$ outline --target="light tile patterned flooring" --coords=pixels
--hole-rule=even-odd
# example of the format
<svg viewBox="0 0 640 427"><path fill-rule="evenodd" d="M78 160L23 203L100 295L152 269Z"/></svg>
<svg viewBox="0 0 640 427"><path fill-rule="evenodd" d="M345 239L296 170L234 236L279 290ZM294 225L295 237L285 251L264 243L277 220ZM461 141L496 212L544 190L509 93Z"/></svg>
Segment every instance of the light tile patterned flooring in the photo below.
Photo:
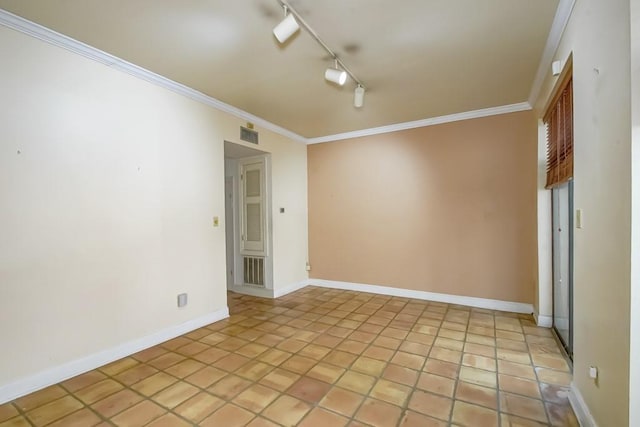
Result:
<svg viewBox="0 0 640 427"><path fill-rule="evenodd" d="M567 387L571 379L568 366L549 330L536 327L530 316L371 294L309 287L274 301L229 293L231 317L48 388L0 406L0 426L148 426L152 427L211 426L223 427L312 426L329 427L352 426L472 426L578 426L567 399Z"/></svg>

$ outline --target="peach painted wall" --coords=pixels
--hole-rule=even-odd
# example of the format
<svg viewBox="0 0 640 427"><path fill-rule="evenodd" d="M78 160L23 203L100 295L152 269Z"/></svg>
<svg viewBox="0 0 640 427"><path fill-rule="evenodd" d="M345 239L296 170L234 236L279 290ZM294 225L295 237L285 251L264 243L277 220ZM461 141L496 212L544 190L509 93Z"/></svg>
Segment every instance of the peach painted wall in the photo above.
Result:
<svg viewBox="0 0 640 427"><path fill-rule="evenodd" d="M536 214L537 140L536 121L531 110L341 141L308 146L309 242L311 278L388 286L416 290L527 303L533 303L537 277Z"/></svg>

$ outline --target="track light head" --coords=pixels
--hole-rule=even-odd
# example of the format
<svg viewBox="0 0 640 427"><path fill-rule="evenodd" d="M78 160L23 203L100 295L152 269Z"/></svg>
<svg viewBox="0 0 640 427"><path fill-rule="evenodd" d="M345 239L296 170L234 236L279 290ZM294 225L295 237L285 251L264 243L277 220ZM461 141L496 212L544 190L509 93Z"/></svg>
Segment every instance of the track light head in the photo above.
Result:
<svg viewBox="0 0 640 427"><path fill-rule="evenodd" d="M354 105L356 108L360 108L363 106L364 102L365 88L361 85L359 83L355 89L354 96Z"/></svg>
<svg viewBox="0 0 640 427"><path fill-rule="evenodd" d="M334 62L334 66L328 68L325 72L325 79L340 86L344 85L349 76L357 85L354 95L354 107L361 108L364 103L364 99L365 87L361 82L345 64L339 59L336 53L327 46L327 45L308 24L303 17L288 4L288 0L276 0L283 8L285 18L273 30L274 35L280 43L284 43L294 34L302 28L327 52Z"/></svg>
<svg viewBox="0 0 640 427"><path fill-rule="evenodd" d="M298 31L300 27L293 14L289 13L273 30L273 34L274 34L279 43L283 43L287 41L292 35ZM285 15L286 13L286 6L285 8Z"/></svg>
<svg viewBox="0 0 640 427"><path fill-rule="evenodd" d="M325 72L325 79L329 81L337 84L341 86L345 83L347 79L347 75L346 71L335 68L328 68Z"/></svg>

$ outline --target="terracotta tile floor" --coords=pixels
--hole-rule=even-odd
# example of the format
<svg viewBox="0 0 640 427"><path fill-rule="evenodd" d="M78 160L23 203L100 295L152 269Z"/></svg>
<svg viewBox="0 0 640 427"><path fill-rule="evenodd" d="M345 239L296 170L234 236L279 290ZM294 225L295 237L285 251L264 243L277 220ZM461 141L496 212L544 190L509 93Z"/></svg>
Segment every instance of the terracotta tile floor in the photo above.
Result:
<svg viewBox="0 0 640 427"><path fill-rule="evenodd" d="M215 426L222 427L245 426L422 426L578 426L566 396L572 375L549 329L537 328L530 316L355 292L309 287L274 301L229 293L231 317L61 383L0 406L0 426Z"/></svg>

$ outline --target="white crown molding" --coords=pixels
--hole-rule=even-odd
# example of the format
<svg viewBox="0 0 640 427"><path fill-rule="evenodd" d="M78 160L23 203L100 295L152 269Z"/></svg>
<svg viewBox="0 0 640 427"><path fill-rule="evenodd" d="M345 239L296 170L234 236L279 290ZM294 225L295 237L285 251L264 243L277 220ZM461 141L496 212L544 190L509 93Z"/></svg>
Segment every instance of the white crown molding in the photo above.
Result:
<svg viewBox="0 0 640 427"><path fill-rule="evenodd" d="M598 426L589 409L582 395L576 385L572 382L570 387L569 396L569 400L572 408L578 419L579 423L581 427L598 427Z"/></svg>
<svg viewBox="0 0 640 427"><path fill-rule="evenodd" d="M533 308L532 304L463 296L397 288L376 285L336 281L316 279L309 279L308 285L336 289L357 291L385 295L417 299L438 302L495 310L529 314L533 313Z"/></svg>
<svg viewBox="0 0 640 427"><path fill-rule="evenodd" d="M0 8L0 24L51 44L65 49L87 58L103 64L192 99L238 118L251 122L256 125L301 143L306 143L307 139L293 132L247 112L164 77L105 52L9 12Z"/></svg>
<svg viewBox="0 0 640 427"><path fill-rule="evenodd" d="M478 118L529 110L531 109L531 105L526 102L482 109L431 118L414 121L395 124L349 132L307 139L307 144L312 144L329 142L374 135L435 125L458 121Z"/></svg>
<svg viewBox="0 0 640 427"><path fill-rule="evenodd" d="M571 15L576 0L560 0L547 40L528 99L528 103L532 106L534 106L539 95L544 81L547 75L551 70L553 59L561 40L561 38Z"/></svg>
<svg viewBox="0 0 640 427"><path fill-rule="evenodd" d="M0 385L0 404L11 401L17 398L97 368L104 365L192 331L207 325L229 317L228 306L219 310L177 325L171 326L162 330L146 336L126 342L111 348L59 365L7 384Z"/></svg>
<svg viewBox="0 0 640 427"><path fill-rule="evenodd" d="M252 114L136 65L14 14L0 8L0 24L43 41L70 51L82 56L182 95L226 113L301 143L312 144L362 137L458 121L528 110L532 108L531 100L536 98L546 71L549 66L572 7L575 0L561 0L552 28L530 97L530 101L430 118L337 134L311 138L307 138Z"/></svg>

